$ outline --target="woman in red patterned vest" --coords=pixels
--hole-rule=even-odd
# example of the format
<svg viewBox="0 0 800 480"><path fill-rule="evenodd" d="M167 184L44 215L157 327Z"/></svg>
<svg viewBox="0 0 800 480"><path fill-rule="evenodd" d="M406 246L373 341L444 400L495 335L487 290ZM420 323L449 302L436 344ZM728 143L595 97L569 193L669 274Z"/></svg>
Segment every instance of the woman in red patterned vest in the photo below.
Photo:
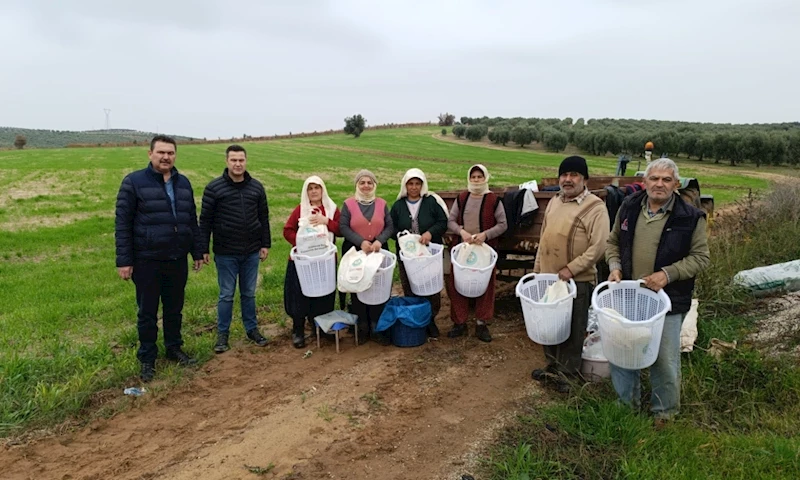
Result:
<svg viewBox="0 0 800 480"><path fill-rule="evenodd" d="M376 197L377 180L374 174L367 170L361 170L355 177L355 195L346 200L341 210L340 221L340 233L344 237L342 252L346 253L351 247L368 252L378 252L382 249L388 250L387 245L388 240L393 234L393 224L387 204L383 199ZM385 305L369 305L362 303L354 293L351 297L352 306L350 312L358 316L359 342L365 341L371 338L384 345L389 345L389 338L385 333L375 332L374 329Z"/></svg>
<svg viewBox="0 0 800 480"><path fill-rule="evenodd" d="M488 185L489 175L487 169L478 163L470 168L468 176L468 190L461 193L450 210L448 224L449 231L457 235L459 242L474 243L478 244L485 243L496 249L499 237L507 230L506 216L503 204L495 194L490 191ZM487 325L492 319L494 315L495 289L495 275L493 274L485 293L476 299L475 314L477 321L475 336L482 341L490 342L492 338ZM451 305L451 316L454 326L448 333L448 337L455 338L468 334L466 324L469 314L469 299L455 291L452 269L447 282L447 290Z"/></svg>

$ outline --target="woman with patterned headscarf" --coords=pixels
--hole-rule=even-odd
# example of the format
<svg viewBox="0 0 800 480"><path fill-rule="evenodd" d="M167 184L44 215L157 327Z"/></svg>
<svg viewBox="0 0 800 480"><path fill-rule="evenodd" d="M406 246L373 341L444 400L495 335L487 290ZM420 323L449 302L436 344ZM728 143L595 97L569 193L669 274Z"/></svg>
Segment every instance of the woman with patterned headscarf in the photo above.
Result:
<svg viewBox="0 0 800 480"><path fill-rule="evenodd" d="M286 223L283 231L285 239L294 247L296 243L300 218L306 218L311 226L325 225L329 233L329 239L332 243L339 234L340 212L328 195L325 183L317 176L311 176L306 179L301 192L301 202L293 211ZM313 319L317 316L333 311L335 303L335 291L323 297L307 297L303 295L294 263L290 258L287 266L284 287L284 305L286 313L293 319L293 332L292 337L293 345L297 348L305 348L305 323L307 319L313 329Z"/></svg>
<svg viewBox="0 0 800 480"><path fill-rule="evenodd" d="M339 224L341 233L344 238L342 252L345 253L352 247L365 252L378 252L382 249L386 249L387 242L393 235L393 225L387 204L383 199L376 197L376 192L378 183L374 174L368 170L361 170L355 177L355 194L343 203ZM352 307L352 313L358 316L359 341L365 341L371 338L384 345L389 343L389 337L384 333L373 331L386 304L378 305L368 305L361 302L356 295L351 295Z"/></svg>
<svg viewBox="0 0 800 480"><path fill-rule="evenodd" d="M400 192L390 211L390 215L396 232L408 231L421 236L420 243L427 245L431 243L442 244L442 236L447 230L448 211L446 205L435 193L429 192L426 176L420 169L412 168L405 173L400 185ZM438 338L439 332L435 319L441 308L441 292L425 297L430 301L432 312L431 322L428 327L428 335L433 338ZM400 278L405 296L415 296L412 292L403 261L399 261ZM398 241L397 246L397 253L399 258L400 250Z"/></svg>
<svg viewBox="0 0 800 480"><path fill-rule="evenodd" d="M497 196L489 190L488 181L490 177L487 168L477 163L469 169L467 191L461 192L454 203L449 213L448 226L449 231L457 235L459 242L486 244L496 249L498 244L498 237L507 230L507 221L503 204ZM487 325L492 319L494 315L495 289L495 274L493 274L485 293L476 299L475 314L477 318L475 336L482 341L490 342L492 338ZM467 321L469 314L469 298L459 294L454 285L452 270L447 283L447 289L451 304L451 316L454 326L448 333L448 337L456 338L467 334Z"/></svg>

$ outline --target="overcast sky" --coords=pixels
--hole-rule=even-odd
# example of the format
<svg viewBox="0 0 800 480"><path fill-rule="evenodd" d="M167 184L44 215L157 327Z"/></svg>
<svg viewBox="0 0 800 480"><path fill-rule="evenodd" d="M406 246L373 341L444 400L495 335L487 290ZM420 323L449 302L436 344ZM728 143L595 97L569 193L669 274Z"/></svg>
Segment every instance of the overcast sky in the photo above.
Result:
<svg viewBox="0 0 800 480"><path fill-rule="evenodd" d="M344 117L361 112L371 124L432 120L445 110L459 116L643 118L741 123L800 121L800 0L712 0L434 1L140 0L120 2L105 0L0 0L0 42L3 52L0 70L0 126L77 130L105 128L104 108L111 108L111 126L203 137L258 135L342 128Z"/></svg>

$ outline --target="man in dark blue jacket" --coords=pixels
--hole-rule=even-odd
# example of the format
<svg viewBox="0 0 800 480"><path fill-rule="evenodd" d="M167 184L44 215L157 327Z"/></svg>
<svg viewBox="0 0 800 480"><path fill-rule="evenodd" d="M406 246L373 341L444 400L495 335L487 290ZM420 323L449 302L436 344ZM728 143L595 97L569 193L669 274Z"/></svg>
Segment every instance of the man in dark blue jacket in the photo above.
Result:
<svg viewBox="0 0 800 480"><path fill-rule="evenodd" d="M246 171L247 158L245 149L238 145L231 145L226 150L226 167L221 176L211 181L206 187L203 195L200 222L203 258L205 263L210 263L209 246L210 238L213 234L213 249L220 291L218 303L217 341L213 350L218 354L228 350L229 329L232 321L233 300L238 277L241 303L241 312L247 338L259 346L266 346L268 342L257 329L256 305L255 298L259 261L266 261L271 243L268 203L263 185Z"/></svg>
<svg viewBox="0 0 800 480"><path fill-rule="evenodd" d="M195 272L202 267L202 252L193 191L189 180L174 168L177 147L175 140L167 136L157 135L152 139L148 153L150 160L147 168L131 173L124 178L117 197L115 233L116 241L116 264L120 278L124 280L132 279L135 285L138 310L138 330L140 345L137 356L141 364L141 379L146 382L154 377L158 349L156 345L158 332L157 317L159 302L163 305L164 342L168 359L185 366L197 363L182 350L181 326L184 292L188 274L187 254L192 253Z"/></svg>

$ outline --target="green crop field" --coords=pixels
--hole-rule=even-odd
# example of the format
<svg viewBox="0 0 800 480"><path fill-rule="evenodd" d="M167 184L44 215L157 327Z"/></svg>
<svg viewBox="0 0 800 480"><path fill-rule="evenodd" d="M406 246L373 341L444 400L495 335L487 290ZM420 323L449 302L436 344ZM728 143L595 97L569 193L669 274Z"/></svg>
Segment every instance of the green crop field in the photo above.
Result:
<svg viewBox="0 0 800 480"><path fill-rule="evenodd" d="M8 151L0 151L0 435L10 435L30 427L51 425L86 409L99 391L134 383L139 369L134 350L137 342L133 285L118 279L115 268L113 219L116 192L124 175L147 164L146 148L100 148ZM464 189L469 165L483 162L489 169L493 186L509 185L556 174L562 155L538 153L528 150L499 150L443 141L434 137L440 129L426 128L368 131L360 139L339 135L248 144L248 170L265 184L269 199L274 246L262 269L263 278L257 296L260 323L283 323L282 284L289 249L280 232L287 217L299 200L299 190L308 175L319 174L326 182L331 196L338 204L353 192L352 176L361 168L370 168L379 178L378 194L391 203L397 195L404 170L417 166L427 173L432 190ZM214 264L189 277L183 328L187 351L206 361L211 357L217 290ZM752 189L759 192L769 188L770 178L754 169L685 161L682 174L699 177L703 192L716 195L717 207L736 200ZM225 144L179 146L176 167L192 181L198 205L205 185L223 171ZM617 162L612 158L588 157L591 174L613 174ZM159 378L180 379L180 369L159 366ZM241 335L241 322L234 322L234 336ZM769 169L772 176L782 171Z"/></svg>

